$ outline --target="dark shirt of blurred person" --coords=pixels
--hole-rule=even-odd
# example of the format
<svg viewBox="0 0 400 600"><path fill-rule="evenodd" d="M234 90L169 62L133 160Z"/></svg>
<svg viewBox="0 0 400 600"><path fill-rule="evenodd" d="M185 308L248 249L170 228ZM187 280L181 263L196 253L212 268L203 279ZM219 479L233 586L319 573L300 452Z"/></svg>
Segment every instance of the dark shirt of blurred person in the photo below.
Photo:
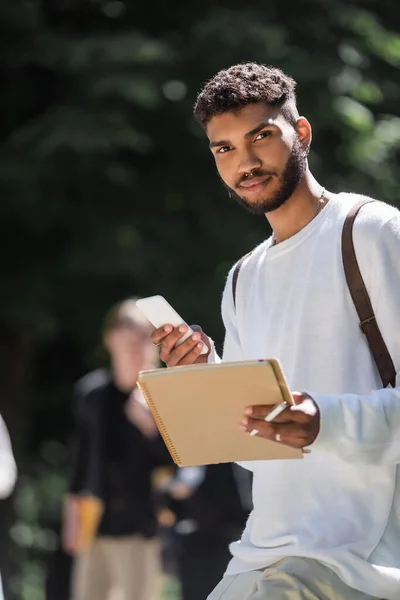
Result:
<svg viewBox="0 0 400 600"><path fill-rule="evenodd" d="M71 588L71 600L111 600L111 591L122 600L156 600L160 566L160 553L152 478L155 469L160 466L170 464L171 460L145 402L136 386L139 370L155 367L157 360L155 347L149 340L149 325L137 308L134 300L126 300L113 309L106 318L104 330L104 345L110 357L110 370L97 370L83 377L75 386L74 412L75 416L74 449L72 476L65 510L63 540L64 549L75 557ZM91 495L102 502L103 510L94 539L86 550L76 547L77 511L80 497Z"/></svg>
<svg viewBox="0 0 400 600"><path fill-rule="evenodd" d="M171 510L175 514L176 520L173 530L173 543L181 589L181 600L205 600L222 577L231 558L229 544L240 537L252 507L251 492L252 478L250 472L235 464L219 464L215 465L178 468L166 488Z"/></svg>

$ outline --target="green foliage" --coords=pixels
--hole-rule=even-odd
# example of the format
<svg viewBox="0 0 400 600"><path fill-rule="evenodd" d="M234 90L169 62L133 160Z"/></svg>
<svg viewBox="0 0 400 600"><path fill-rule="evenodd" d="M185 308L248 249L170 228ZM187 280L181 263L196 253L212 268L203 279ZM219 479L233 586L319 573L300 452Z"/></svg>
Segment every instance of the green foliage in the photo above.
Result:
<svg viewBox="0 0 400 600"><path fill-rule="evenodd" d="M57 549L59 542L55 529L59 522L62 509L62 499L66 491L66 450L60 443L53 441L42 444L39 460L32 465L31 474L20 478L14 499L15 509L15 520L10 529L10 535L14 545L14 557L20 568L18 572L9 583L10 590L19 600L45 600L44 590L49 556Z"/></svg>
<svg viewBox="0 0 400 600"><path fill-rule="evenodd" d="M12 65L21 77L13 97L25 96L25 90L39 86L42 76L45 92L37 103L29 93L15 126L3 139L0 186L4 203L5 254L8 289L17 292L0 303L1 314L16 323L34 327L39 337L66 334L89 353L84 362L88 367L99 321L107 305L125 295L163 291L188 317L203 322L220 341L222 329L219 320L218 302L227 267L243 252L267 234L265 224L247 217L223 198L202 134L191 119L191 107L201 82L223 66L245 59L272 62L284 68L299 81L299 106L315 126L312 160L317 175L332 189L359 189L392 201L397 199L396 136L386 136L387 129L396 130L393 100L397 94L396 67L399 54L399 37L386 29L377 16L354 4L306 2L300 16L288 1L271 4L268 16L262 8L233 8L221 2L195 13L187 7L181 14L185 29L168 21L162 29L163 8L157 16L158 26L146 27L148 16L143 15L143 25L120 3L104 3L91 10L92 23L82 31L73 24L46 26L39 6L30 5L30 19L25 15L31 53L23 45ZM37 75L27 77L27 66L35 65ZM77 2L77 13L88 4ZM4 107L13 113L15 106Z"/></svg>
<svg viewBox="0 0 400 600"><path fill-rule="evenodd" d="M162 582L161 589L161 600L180 600L180 594L179 585L176 579L172 577L165 577Z"/></svg>

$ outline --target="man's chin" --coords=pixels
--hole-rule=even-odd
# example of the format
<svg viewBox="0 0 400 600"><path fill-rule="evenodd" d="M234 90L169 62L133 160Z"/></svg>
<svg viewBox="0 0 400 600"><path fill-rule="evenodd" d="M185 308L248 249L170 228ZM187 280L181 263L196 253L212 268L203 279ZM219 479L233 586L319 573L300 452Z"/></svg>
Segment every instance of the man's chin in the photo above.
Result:
<svg viewBox="0 0 400 600"><path fill-rule="evenodd" d="M239 204L249 212L255 215L261 216L268 212L268 201L262 200L257 201L256 199L250 200L246 198L241 196L235 195L235 198Z"/></svg>
<svg viewBox="0 0 400 600"><path fill-rule="evenodd" d="M265 214L273 211L280 207L286 200L282 201L280 197L274 196L270 197L266 197L261 194L258 196L252 195L251 199L243 195L239 195L235 190L224 184L231 198L235 200L243 208L254 215L261 216L265 216Z"/></svg>
<svg viewBox="0 0 400 600"><path fill-rule="evenodd" d="M252 198L251 200L243 196L236 195L236 200L246 209L253 214L261 216L278 208L275 198Z"/></svg>

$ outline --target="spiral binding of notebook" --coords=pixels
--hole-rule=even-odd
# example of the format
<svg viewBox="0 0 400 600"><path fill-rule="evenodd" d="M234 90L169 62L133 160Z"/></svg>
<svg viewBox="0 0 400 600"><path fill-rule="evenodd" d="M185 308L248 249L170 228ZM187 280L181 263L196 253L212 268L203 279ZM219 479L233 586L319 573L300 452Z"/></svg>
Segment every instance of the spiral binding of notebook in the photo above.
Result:
<svg viewBox="0 0 400 600"><path fill-rule="evenodd" d="M173 443L165 428L164 424L161 418L157 409L152 400L151 396L143 382L138 381L137 384L147 403L155 421L158 429L167 447L174 462L179 466L181 465L181 461Z"/></svg>

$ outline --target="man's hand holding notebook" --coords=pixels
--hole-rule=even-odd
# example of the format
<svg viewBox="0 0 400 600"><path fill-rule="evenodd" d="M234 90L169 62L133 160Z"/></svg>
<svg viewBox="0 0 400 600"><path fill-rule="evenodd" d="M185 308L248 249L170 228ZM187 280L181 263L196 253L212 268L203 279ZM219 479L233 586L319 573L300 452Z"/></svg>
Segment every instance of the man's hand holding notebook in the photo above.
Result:
<svg viewBox="0 0 400 600"><path fill-rule="evenodd" d="M274 409L269 406L262 405L246 407L244 413L245 415L239 427L243 432L249 432L251 436L256 431L256 435L268 439L277 441L295 448L304 448L310 445L314 442L318 435L320 427L320 415L318 407L312 398L306 393L293 392L292 394L295 404L291 405L286 404L284 408L275 418L271 419L268 417L273 416Z"/></svg>
<svg viewBox="0 0 400 600"><path fill-rule="evenodd" d="M259 433L253 436L246 434L239 427L247 403L251 400L253 406L260 410L270 410L284 401L288 404L287 411L294 407L294 400L289 390L279 363L273 359L261 359L251 361L188 365L140 372L138 383L173 459L180 466L189 466L220 463L275 459L302 459L303 452L298 445L291 447L276 439L262 438L263 417L253 414L247 422L251 430L258 429Z"/></svg>

